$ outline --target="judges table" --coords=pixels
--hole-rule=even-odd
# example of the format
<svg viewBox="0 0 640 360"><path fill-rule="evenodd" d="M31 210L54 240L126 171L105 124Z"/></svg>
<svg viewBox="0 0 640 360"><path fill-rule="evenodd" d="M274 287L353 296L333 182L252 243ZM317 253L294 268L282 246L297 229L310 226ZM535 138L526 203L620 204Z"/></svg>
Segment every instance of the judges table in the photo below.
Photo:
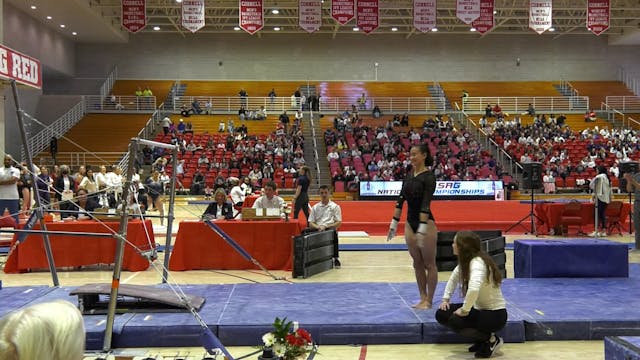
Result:
<svg viewBox="0 0 640 360"><path fill-rule="evenodd" d="M117 241L114 237L104 237L57 235L49 235L55 266L58 267L74 267L99 264L114 264ZM33 269L49 269L44 247L43 239L41 234L30 234L10 255L4 269L5 273L16 273L23 272ZM46 224L47 230L87 233L110 233L110 229L117 232L119 228L119 222L76 221L72 222L52 222ZM155 246L153 230L151 221L130 220L127 227L127 240L141 250L150 250L150 246ZM131 244L127 243L125 247L123 262L123 270L136 271L141 271L149 268L149 261L138 253ZM40 225L36 224L33 229L40 229ZM12 243L16 241L17 234L15 234ZM146 240L149 234L150 240Z"/></svg>
<svg viewBox="0 0 640 360"><path fill-rule="evenodd" d="M566 203L560 203L545 202L541 203L537 203L534 207L534 213L539 218L537 221L538 227L545 227L549 231L554 228L555 233L559 235L560 222L561 216ZM595 212L594 204L589 202L581 202L581 210L580 215L583 220L583 225L590 224L594 224ZM623 206L620 223L623 224L627 219L630 209L630 205L627 203L623 203Z"/></svg>
<svg viewBox="0 0 640 360"><path fill-rule="evenodd" d="M255 265L241 256L223 239L205 224L201 222L184 221L180 223L178 232L170 259L169 269L175 271L206 269L228 270L235 269L258 269ZM291 270L293 262L292 238L300 233L302 229L300 224L296 221L225 221L219 220L215 222L220 228L266 268L270 270Z"/></svg>

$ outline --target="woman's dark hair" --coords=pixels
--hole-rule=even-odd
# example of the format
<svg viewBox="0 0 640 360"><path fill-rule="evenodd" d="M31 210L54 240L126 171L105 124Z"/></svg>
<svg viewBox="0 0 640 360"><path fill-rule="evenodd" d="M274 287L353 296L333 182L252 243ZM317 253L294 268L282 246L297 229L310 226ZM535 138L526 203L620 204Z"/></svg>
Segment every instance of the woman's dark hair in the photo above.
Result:
<svg viewBox="0 0 640 360"><path fill-rule="evenodd" d="M482 258L487 269L487 280L492 282L496 288L502 281L502 274L493 260L488 254L481 250L481 240L478 234L470 231L459 231L454 238L458 251L458 262L461 272L460 277L460 281L463 295L466 295L467 290L470 277L470 263L473 258L478 257Z"/></svg>
<svg viewBox="0 0 640 360"><path fill-rule="evenodd" d="M423 143L419 145L415 145L415 147L419 149L420 152L426 156L425 159L425 166L429 167L433 165L434 161L429 148L427 144Z"/></svg>
<svg viewBox="0 0 640 360"><path fill-rule="evenodd" d="M311 175L311 171L309 167L307 166L303 166L301 167L304 171L304 175L308 178L309 182L310 184L312 180Z"/></svg>

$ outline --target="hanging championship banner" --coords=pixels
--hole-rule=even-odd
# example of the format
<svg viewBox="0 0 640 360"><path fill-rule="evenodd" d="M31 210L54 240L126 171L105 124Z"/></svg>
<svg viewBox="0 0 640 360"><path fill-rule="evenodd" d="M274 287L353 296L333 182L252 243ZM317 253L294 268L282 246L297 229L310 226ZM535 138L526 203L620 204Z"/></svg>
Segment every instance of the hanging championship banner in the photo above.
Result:
<svg viewBox="0 0 640 360"><path fill-rule="evenodd" d="M135 33L143 29L146 25L146 0L122 0L122 13L121 20L122 26L130 32Z"/></svg>
<svg viewBox="0 0 640 360"><path fill-rule="evenodd" d="M322 2L318 0L319 1L310 1L300 0L299 3L298 15L299 17L299 26L304 30L310 33L319 30L322 24L322 14L321 10Z"/></svg>
<svg viewBox="0 0 640 360"><path fill-rule="evenodd" d="M368 34L375 30L379 27L379 11L378 0L373 0L365 1L357 0L357 25L364 33Z"/></svg>
<svg viewBox="0 0 640 360"><path fill-rule="evenodd" d="M262 29L264 25L263 8L263 0L239 0L239 25L242 29L250 34L253 34Z"/></svg>
<svg viewBox="0 0 640 360"><path fill-rule="evenodd" d="M332 0L331 9L331 14L332 18L342 25L346 24L354 18L355 14L355 0Z"/></svg>
<svg viewBox="0 0 640 360"><path fill-rule="evenodd" d="M199 30L205 26L205 7L204 0L183 0L182 5L182 26L193 33Z"/></svg>
<svg viewBox="0 0 640 360"><path fill-rule="evenodd" d="M541 34L552 27L552 0L530 0L530 6L529 27L533 30L539 34Z"/></svg>
<svg viewBox="0 0 640 360"><path fill-rule="evenodd" d="M494 0L481 0L480 9L480 17L471 23L472 25L479 33L483 34L491 30L494 26Z"/></svg>
<svg viewBox="0 0 640 360"><path fill-rule="evenodd" d="M41 65L39 60L30 57L17 52L0 44L0 78L14 80L19 83L33 87L38 89L42 88Z"/></svg>
<svg viewBox="0 0 640 360"><path fill-rule="evenodd" d="M587 29L596 35L599 35L608 29L610 25L610 0L588 0L587 9Z"/></svg>
<svg viewBox="0 0 640 360"><path fill-rule="evenodd" d="M427 32L436 27L437 15L437 9L436 0L413 0L413 26L419 31L423 32Z"/></svg>
<svg viewBox="0 0 640 360"><path fill-rule="evenodd" d="M480 0L456 0L456 17L462 21L466 24L470 24L480 16Z"/></svg>

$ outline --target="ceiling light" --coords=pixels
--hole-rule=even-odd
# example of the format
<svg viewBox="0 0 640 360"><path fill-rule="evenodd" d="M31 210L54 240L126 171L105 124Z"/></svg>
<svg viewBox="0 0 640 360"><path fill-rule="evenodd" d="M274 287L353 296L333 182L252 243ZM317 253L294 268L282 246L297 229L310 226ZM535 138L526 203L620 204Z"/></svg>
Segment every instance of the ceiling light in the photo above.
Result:
<svg viewBox="0 0 640 360"><path fill-rule="evenodd" d="M238 31L242 29L241 28L237 26L235 26L234 29L234 31Z"/></svg>
<svg viewBox="0 0 640 360"><path fill-rule="evenodd" d="M60 24L60 26L59 24L60 28L64 28L67 26L64 24Z"/></svg>
<svg viewBox="0 0 640 360"><path fill-rule="evenodd" d="M395 32L399 30L398 29L397 27L393 27L392 26L391 31Z"/></svg>
<svg viewBox="0 0 640 360"><path fill-rule="evenodd" d="M36 9L38 8L34 5L31 5L31 9L35 10Z"/></svg>
<svg viewBox="0 0 640 360"><path fill-rule="evenodd" d="M155 31L159 31L160 29L160 27L158 26L154 26L153 29Z"/></svg>
<svg viewBox="0 0 640 360"><path fill-rule="evenodd" d="M494 10L493 13L495 16L497 14L497 10Z"/></svg>
<svg viewBox="0 0 640 360"><path fill-rule="evenodd" d="M51 20L52 18L52 16L46 16L46 19Z"/></svg>
<svg viewBox="0 0 640 360"><path fill-rule="evenodd" d="M360 29L357 27L353 27L352 31L353 30L355 32L359 31Z"/></svg>
<svg viewBox="0 0 640 360"><path fill-rule="evenodd" d="M182 0L176 0L177 3L182 3Z"/></svg>
<svg viewBox="0 0 640 360"><path fill-rule="evenodd" d="M435 27L430 30L433 32L438 32L438 28L435 28Z"/></svg>
<svg viewBox="0 0 640 360"><path fill-rule="evenodd" d="M476 32L477 31L476 28L472 27L473 28L470 28L471 33L472 32Z"/></svg>
<svg viewBox="0 0 640 360"><path fill-rule="evenodd" d="M274 31L279 31L282 29L279 27L274 27Z"/></svg>
<svg viewBox="0 0 640 360"><path fill-rule="evenodd" d="M554 29L556 28L552 27L551 28L550 27L548 31L553 32L556 30Z"/></svg>
<svg viewBox="0 0 640 360"><path fill-rule="evenodd" d="M75 36L77 35L77 32L73 31L75 32L72 32L72 35Z"/></svg>
<svg viewBox="0 0 640 360"><path fill-rule="evenodd" d="M272 9L271 13L275 15L279 14L279 10L277 9Z"/></svg>

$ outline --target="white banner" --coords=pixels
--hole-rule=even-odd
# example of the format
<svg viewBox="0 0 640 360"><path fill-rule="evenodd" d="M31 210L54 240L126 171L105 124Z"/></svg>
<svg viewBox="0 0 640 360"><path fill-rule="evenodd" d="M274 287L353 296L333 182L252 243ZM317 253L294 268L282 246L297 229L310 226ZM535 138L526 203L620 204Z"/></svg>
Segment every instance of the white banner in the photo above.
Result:
<svg viewBox="0 0 640 360"><path fill-rule="evenodd" d="M502 181L437 181L434 197L456 197L475 196L490 197L495 198L498 191L503 190L503 185ZM360 184L360 197L392 197L399 196L402 188L402 181L362 181Z"/></svg>
<svg viewBox="0 0 640 360"><path fill-rule="evenodd" d="M456 17L465 23L470 24L480 16L480 0L456 0Z"/></svg>
<svg viewBox="0 0 640 360"><path fill-rule="evenodd" d="M311 1L299 0L299 9L298 13L299 19L299 26L304 30L310 33L319 30L322 24L322 1Z"/></svg>
<svg viewBox="0 0 640 360"><path fill-rule="evenodd" d="M541 34L552 27L552 0L530 0L530 6L529 27L533 30L539 34Z"/></svg>
<svg viewBox="0 0 640 360"><path fill-rule="evenodd" d="M250 34L253 34L261 30L264 26L263 4L263 0L239 0L239 26L245 31Z"/></svg>
<svg viewBox="0 0 640 360"><path fill-rule="evenodd" d="M437 15L437 0L413 0L413 26L419 31L423 32L427 32L436 27Z"/></svg>
<svg viewBox="0 0 640 360"><path fill-rule="evenodd" d="M596 35L599 35L608 29L610 25L610 0L588 0L587 9L587 24L586 22L587 29Z"/></svg>
<svg viewBox="0 0 640 360"><path fill-rule="evenodd" d="M182 5L182 26L193 33L199 30L205 26L205 5L204 0L183 0Z"/></svg>

